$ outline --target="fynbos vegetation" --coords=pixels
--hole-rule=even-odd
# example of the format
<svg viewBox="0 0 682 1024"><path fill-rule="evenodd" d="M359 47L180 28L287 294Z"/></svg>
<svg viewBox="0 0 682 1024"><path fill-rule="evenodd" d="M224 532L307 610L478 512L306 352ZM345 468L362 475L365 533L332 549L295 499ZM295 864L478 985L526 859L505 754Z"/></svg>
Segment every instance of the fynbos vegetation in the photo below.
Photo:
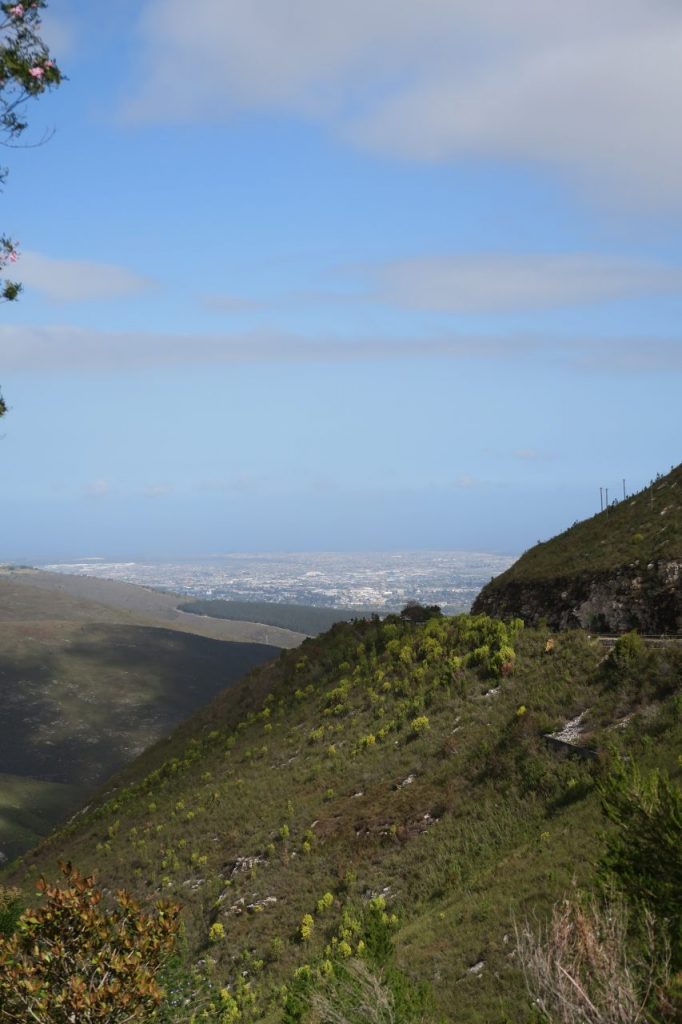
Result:
<svg viewBox="0 0 682 1024"><path fill-rule="evenodd" d="M563 1022L545 979L543 991L531 984L532 966L581 919L595 955L612 954L610 989L630 978L632 999L651 1019L674 1020L677 910L669 887L677 876L679 748L682 735L678 696L682 654L677 646L652 647L629 638L611 653L579 631L556 634L478 615L442 616L434 609L427 617L398 615L340 624L253 673L125 771L86 811L7 873L7 884L21 887L26 902L36 870L50 877L57 859L66 857L99 876L108 890L128 889L143 903L164 898L182 904L183 941L163 972L160 1021L290 1023L363 1020L471 1024L530 1024L542 1010L549 1021ZM564 942L566 972L582 953ZM648 928L656 935L655 956L646 956ZM516 951L515 922L526 937ZM596 1007L595 989L584 990Z"/></svg>

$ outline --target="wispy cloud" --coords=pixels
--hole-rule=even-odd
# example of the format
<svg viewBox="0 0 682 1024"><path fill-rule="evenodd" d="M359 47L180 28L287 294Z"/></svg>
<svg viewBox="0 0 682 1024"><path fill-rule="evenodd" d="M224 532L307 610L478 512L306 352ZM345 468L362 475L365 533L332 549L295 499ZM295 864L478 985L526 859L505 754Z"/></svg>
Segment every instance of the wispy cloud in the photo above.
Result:
<svg viewBox="0 0 682 1024"><path fill-rule="evenodd" d="M84 488L84 496L89 499L97 500L101 500L110 496L112 489L111 484L105 479L99 479L91 482Z"/></svg>
<svg viewBox="0 0 682 1024"><path fill-rule="evenodd" d="M426 257L388 263L374 272L377 285L377 297L393 304L411 308L471 313L564 307L661 294L682 294L682 271L680 267L590 253L508 254L489 253Z"/></svg>
<svg viewBox="0 0 682 1024"><path fill-rule="evenodd" d="M150 483L143 488L141 492L143 497L152 498L162 498L171 495L175 489L173 485L168 483Z"/></svg>
<svg viewBox="0 0 682 1024"><path fill-rule="evenodd" d="M670 339L663 340L655 339L637 341L629 339L618 341L610 339L595 345L577 344L569 358L570 363L576 368L585 372L606 372L611 374L678 373L682 372L682 340Z"/></svg>
<svg viewBox="0 0 682 1024"><path fill-rule="evenodd" d="M200 297L200 302L203 308L213 312L226 313L235 313L256 312L273 307L272 303L229 294L208 294Z"/></svg>
<svg viewBox="0 0 682 1024"><path fill-rule="evenodd" d="M36 252L28 251L22 254L12 275L28 288L37 290L53 301L62 302L112 299L142 292L153 286L154 282L123 267L116 265L89 261L52 258Z"/></svg>
<svg viewBox="0 0 682 1024"><path fill-rule="evenodd" d="M0 325L0 362L6 375L14 372L53 373L93 372L122 373L137 369L185 366L259 364L356 363L379 361L446 359L460 361L509 362L532 359L535 363L540 359L584 373L682 373L682 339L633 338L611 339L515 335L508 336L449 334L434 337L350 338L335 336L312 338L286 333L265 332L183 335L140 332L100 332L73 326L36 327Z"/></svg>
<svg viewBox="0 0 682 1024"><path fill-rule="evenodd" d="M682 148L676 128L682 114L682 8L668 0L580 0L559 6L552 0L420 0L347 0L342 4L322 4L317 0L297 0L293 7L278 0L207 0L197 7L182 0L146 0L140 17L141 60L127 114L135 118L170 120L225 119L241 109L282 111L321 122L356 144L415 159L446 160L475 157L538 161L620 193L625 201L682 202Z"/></svg>
<svg viewBox="0 0 682 1024"><path fill-rule="evenodd" d="M41 36L55 58L61 62L72 56L76 49L77 31L73 22L65 17L62 13L56 13L53 8L45 11L41 14Z"/></svg>
<svg viewBox="0 0 682 1024"><path fill-rule="evenodd" d="M471 490L480 487L482 483L478 478L467 474L465 474L453 480L453 486L460 490Z"/></svg>
<svg viewBox="0 0 682 1024"><path fill-rule="evenodd" d="M682 295L682 266L663 262L597 252L478 252L443 253L396 259L377 264L351 263L323 269L324 279L333 287L297 289L256 299L227 294L202 296L203 308L228 313L271 312L314 307L355 307L378 303L404 309L471 314L484 314L587 306L601 303L667 295Z"/></svg>
<svg viewBox="0 0 682 1024"><path fill-rule="evenodd" d="M532 448L520 448L515 450L512 454L515 459L526 461L536 461L545 459L547 456L536 449Z"/></svg>
<svg viewBox="0 0 682 1024"><path fill-rule="evenodd" d="M312 339L294 334L259 332L209 335L179 335L145 332L98 332L70 326L40 327L14 327L0 324L0 362L5 373L28 370L55 371L90 370L116 371L143 367L267 363L355 362L415 358L499 359L538 349L541 342L524 337L447 336L432 338L397 338L391 339L324 337Z"/></svg>

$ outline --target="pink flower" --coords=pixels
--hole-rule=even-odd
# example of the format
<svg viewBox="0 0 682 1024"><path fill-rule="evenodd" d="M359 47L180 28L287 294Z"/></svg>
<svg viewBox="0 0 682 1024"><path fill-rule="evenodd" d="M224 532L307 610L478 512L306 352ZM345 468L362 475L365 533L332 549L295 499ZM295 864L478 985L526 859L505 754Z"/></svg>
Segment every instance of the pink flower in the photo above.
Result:
<svg viewBox="0 0 682 1024"><path fill-rule="evenodd" d="M7 12L14 17L19 18L23 17L25 10L24 6L20 3L8 9L10 10Z"/></svg>
<svg viewBox="0 0 682 1024"><path fill-rule="evenodd" d="M9 262L14 263L16 263L18 259L18 253L15 251L17 250L13 250L9 252L8 256Z"/></svg>
<svg viewBox="0 0 682 1024"><path fill-rule="evenodd" d="M44 76L45 72L43 68L39 66L35 66L29 70L29 75L36 79L40 79Z"/></svg>

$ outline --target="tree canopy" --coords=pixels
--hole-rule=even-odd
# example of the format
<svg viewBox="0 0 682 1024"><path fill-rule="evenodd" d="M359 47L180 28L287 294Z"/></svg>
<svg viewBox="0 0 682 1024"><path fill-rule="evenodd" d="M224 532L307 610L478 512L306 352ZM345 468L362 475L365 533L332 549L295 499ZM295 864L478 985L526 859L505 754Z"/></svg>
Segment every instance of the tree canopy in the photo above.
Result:
<svg viewBox="0 0 682 1024"><path fill-rule="evenodd" d="M49 89L58 86L63 79L62 72L50 55L48 47L40 36L41 12L46 6L46 0L31 0L31 2L0 3L0 144L9 147L18 144L18 139L27 128L26 104ZM5 234L0 234L0 276L18 259L17 243ZM21 284L5 278L0 278L0 301L15 301L20 293ZM7 168L0 167L0 186L7 178ZM0 395L0 418L6 411L6 405Z"/></svg>

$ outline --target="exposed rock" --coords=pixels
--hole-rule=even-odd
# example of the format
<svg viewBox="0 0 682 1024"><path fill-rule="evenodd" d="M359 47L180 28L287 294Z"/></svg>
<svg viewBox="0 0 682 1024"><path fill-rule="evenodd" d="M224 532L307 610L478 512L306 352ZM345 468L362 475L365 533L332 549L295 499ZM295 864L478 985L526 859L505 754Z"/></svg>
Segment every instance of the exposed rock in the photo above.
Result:
<svg viewBox="0 0 682 1024"><path fill-rule="evenodd" d="M646 569L631 564L612 571L550 580L510 580L503 585L485 587L475 602L472 611L506 618L520 616L529 627L544 621L553 629L582 628L604 633L620 633L635 629L646 634L682 633L682 561L649 562Z"/></svg>
<svg viewBox="0 0 682 1024"><path fill-rule="evenodd" d="M250 870L257 865L265 862L265 857L261 855L243 856L237 858L232 864L227 867L226 875L232 878L239 874Z"/></svg>
<svg viewBox="0 0 682 1024"><path fill-rule="evenodd" d="M575 744L584 731L583 721L589 710L590 709L586 709L573 719L566 723L562 729L556 733L550 734L551 738L567 743Z"/></svg>

